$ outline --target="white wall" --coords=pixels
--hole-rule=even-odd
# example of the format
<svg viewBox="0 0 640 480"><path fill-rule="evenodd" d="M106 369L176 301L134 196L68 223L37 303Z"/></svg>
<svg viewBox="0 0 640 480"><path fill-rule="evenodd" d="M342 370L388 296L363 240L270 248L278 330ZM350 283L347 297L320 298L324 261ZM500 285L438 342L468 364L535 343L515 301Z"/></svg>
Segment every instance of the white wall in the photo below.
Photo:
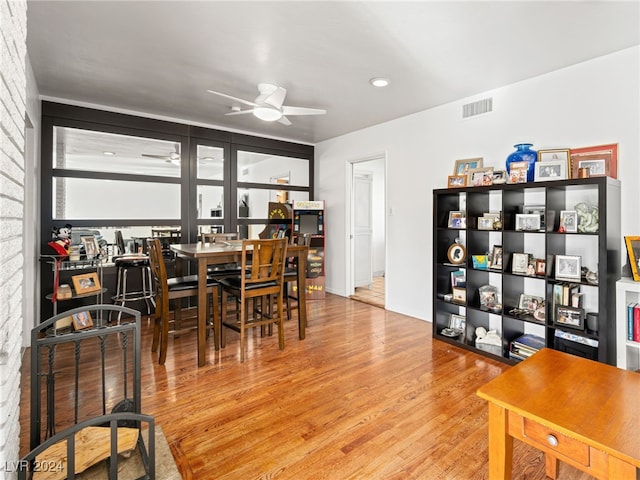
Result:
<svg viewBox="0 0 640 480"><path fill-rule="evenodd" d="M0 355L0 473L4 479L16 478L15 469L1 468L18 459L20 426L19 419L21 349L21 336L23 325L23 303L32 299L24 299L25 251L24 239L25 227L25 163L26 67L26 2L0 0L0 172L0 243L2 247L0 251Z"/></svg>
<svg viewBox="0 0 640 480"><path fill-rule="evenodd" d="M454 160L482 156L486 165L503 169L505 159L516 143L529 142L537 149L578 147L612 143L619 143L618 177L622 182L622 235L637 235L640 230L640 143L640 46L628 49L525 81L322 142L316 145L316 197L327 201L327 235L327 292L346 295L346 205L345 164L350 160L366 157L373 152L387 151L387 248L386 303L387 309L430 321L432 308L432 189L446 187L447 176L453 173ZM489 96L493 97L493 113L462 120L462 104Z"/></svg>

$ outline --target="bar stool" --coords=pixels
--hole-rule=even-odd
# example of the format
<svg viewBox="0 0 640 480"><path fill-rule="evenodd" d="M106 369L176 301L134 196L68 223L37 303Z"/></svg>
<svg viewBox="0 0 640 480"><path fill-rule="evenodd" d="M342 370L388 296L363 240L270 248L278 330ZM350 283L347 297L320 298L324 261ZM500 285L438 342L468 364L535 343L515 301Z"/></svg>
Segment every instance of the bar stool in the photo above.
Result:
<svg viewBox="0 0 640 480"><path fill-rule="evenodd" d="M147 315L151 315L151 303L156 308L155 296L151 274L150 264L148 255L136 254L128 254L124 253L125 248L123 239L120 231L115 232L116 243L121 254L112 258L117 269L117 278L116 293L112 298L115 304L123 306L128 302L144 300L147 307ZM130 270L138 270L141 280L141 290L133 291L129 291L127 285L127 281ZM120 313L117 319L120 320Z"/></svg>

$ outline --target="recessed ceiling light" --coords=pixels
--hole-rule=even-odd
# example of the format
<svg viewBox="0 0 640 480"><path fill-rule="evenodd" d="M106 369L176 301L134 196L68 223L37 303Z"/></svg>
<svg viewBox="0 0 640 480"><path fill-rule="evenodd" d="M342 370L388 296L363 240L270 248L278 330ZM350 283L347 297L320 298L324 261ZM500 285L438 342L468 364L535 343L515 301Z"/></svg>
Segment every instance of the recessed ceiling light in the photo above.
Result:
<svg viewBox="0 0 640 480"><path fill-rule="evenodd" d="M381 77L374 77L376 78L371 78L369 81L372 86L377 87L385 87L389 85L390 81L389 79Z"/></svg>
<svg viewBox="0 0 640 480"><path fill-rule="evenodd" d="M109 151L104 151L103 154L106 155L111 156L115 155L115 152Z"/></svg>

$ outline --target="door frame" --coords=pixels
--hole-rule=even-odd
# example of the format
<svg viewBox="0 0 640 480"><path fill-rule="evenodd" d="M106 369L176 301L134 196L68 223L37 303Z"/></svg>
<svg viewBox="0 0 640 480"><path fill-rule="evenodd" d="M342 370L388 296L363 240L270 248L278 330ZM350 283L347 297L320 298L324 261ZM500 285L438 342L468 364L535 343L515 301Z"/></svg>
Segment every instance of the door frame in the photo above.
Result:
<svg viewBox="0 0 640 480"><path fill-rule="evenodd" d="M354 243L354 194L353 190L354 172L354 165L377 160L382 160L384 173L384 184L383 200L386 219L387 191L387 151L382 152L368 155L352 159L346 161L346 193L345 197L347 201L345 216L346 225L344 230L347 232L345 249L346 255L346 267L345 271L346 279L346 290L347 296L352 296L355 292L355 266ZM388 249L387 244L387 221L385 221L384 235L385 253L385 279L387 274L387 253ZM387 283L385 280L385 306L386 300Z"/></svg>

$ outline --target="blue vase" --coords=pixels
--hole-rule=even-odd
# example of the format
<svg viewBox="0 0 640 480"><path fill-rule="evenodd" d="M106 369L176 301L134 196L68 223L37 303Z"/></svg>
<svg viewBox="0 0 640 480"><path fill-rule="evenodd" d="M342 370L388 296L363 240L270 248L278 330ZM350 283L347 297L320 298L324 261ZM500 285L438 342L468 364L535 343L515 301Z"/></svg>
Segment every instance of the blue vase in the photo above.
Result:
<svg viewBox="0 0 640 480"><path fill-rule="evenodd" d="M532 144L523 143L514 145L517 150L508 156L506 162L506 168L508 173L510 173L510 167L511 163L524 161L528 162L527 177L527 182L534 182L535 163L537 159L537 152L531 149Z"/></svg>

